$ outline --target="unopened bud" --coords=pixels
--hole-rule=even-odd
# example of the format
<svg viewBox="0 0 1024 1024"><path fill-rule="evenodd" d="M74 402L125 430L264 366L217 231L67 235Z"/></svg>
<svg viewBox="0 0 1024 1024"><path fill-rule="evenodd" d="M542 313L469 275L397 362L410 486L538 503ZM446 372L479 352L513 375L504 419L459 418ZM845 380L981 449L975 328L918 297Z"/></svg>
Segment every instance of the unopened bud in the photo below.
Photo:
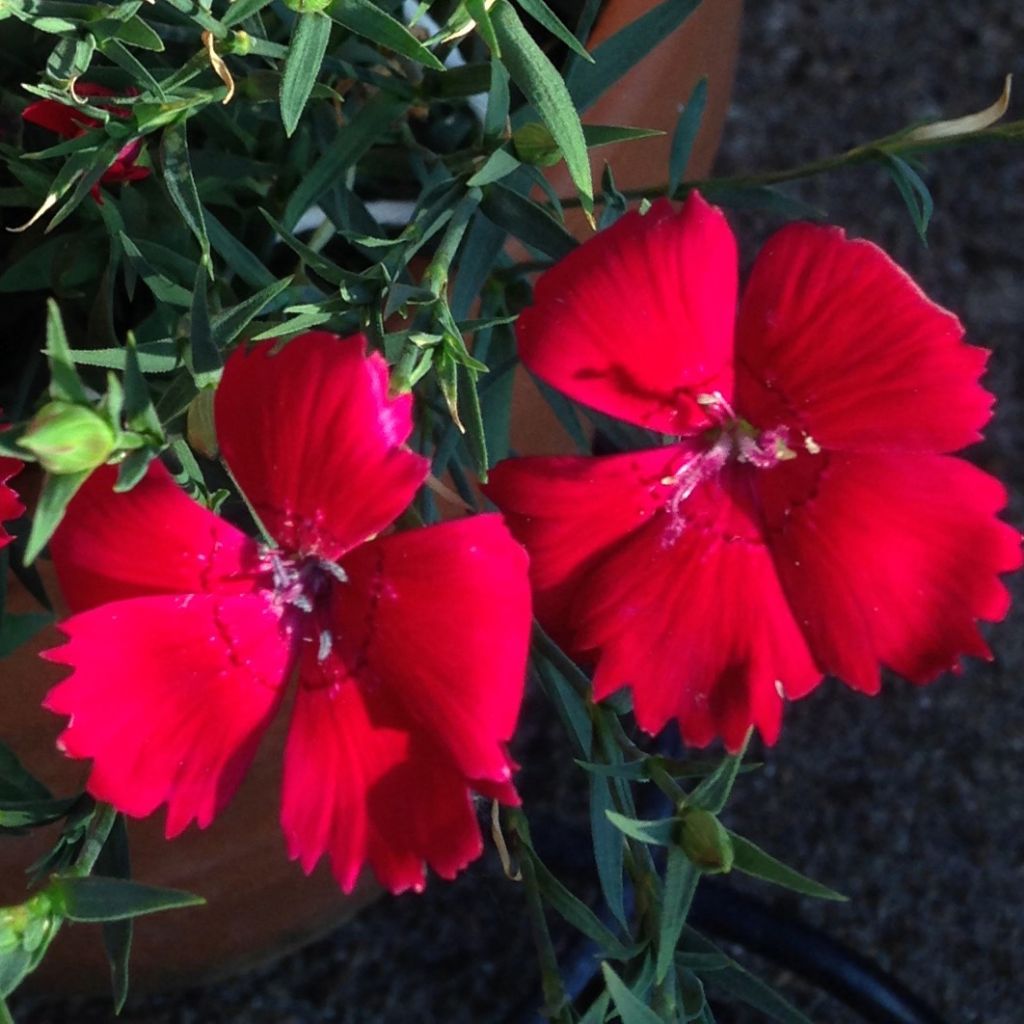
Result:
<svg viewBox="0 0 1024 1024"><path fill-rule="evenodd" d="M214 418L214 400L215 388L205 388L199 392L188 406L186 422L186 436L188 443L195 451L209 459L216 460L219 451Z"/></svg>
<svg viewBox="0 0 1024 1024"><path fill-rule="evenodd" d="M540 123L530 122L516 129L512 136L512 142L516 157L524 163L539 166L551 166L562 160L562 153L548 129Z"/></svg>
<svg viewBox="0 0 1024 1024"><path fill-rule="evenodd" d="M93 469L103 464L116 447L116 434L108 422L90 407L55 401L44 406L36 415L18 441L19 445L33 454L44 470L54 474L71 474Z"/></svg>
<svg viewBox="0 0 1024 1024"><path fill-rule="evenodd" d="M698 808L684 810L680 835L680 846L688 858L704 873L713 874L730 872L733 864L734 852L732 842L726 830L712 813Z"/></svg>
<svg viewBox="0 0 1024 1024"><path fill-rule="evenodd" d="M298 14L322 12L331 5L332 0L284 0L286 7Z"/></svg>

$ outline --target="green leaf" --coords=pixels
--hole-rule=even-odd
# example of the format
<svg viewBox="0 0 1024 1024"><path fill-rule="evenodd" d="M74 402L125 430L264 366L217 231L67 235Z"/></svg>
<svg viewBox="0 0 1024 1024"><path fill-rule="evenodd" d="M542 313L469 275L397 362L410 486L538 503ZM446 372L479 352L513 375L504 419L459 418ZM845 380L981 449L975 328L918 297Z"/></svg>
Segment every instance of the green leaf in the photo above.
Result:
<svg viewBox="0 0 1024 1024"><path fill-rule="evenodd" d="M644 820L631 818L610 810L606 812L611 823L624 834L643 843L651 845L672 846L674 842L679 823L677 819L673 818L654 820Z"/></svg>
<svg viewBox="0 0 1024 1024"><path fill-rule="evenodd" d="M271 4L274 0L233 0L221 18L221 23L226 27L231 27L253 16Z"/></svg>
<svg viewBox="0 0 1024 1024"><path fill-rule="evenodd" d="M606 904L613 915L628 935L629 927L625 911L623 878L624 858L624 841L622 833L610 820L607 815L614 810L610 785L607 778L593 773L589 778L590 788L590 799L589 803L592 841L599 880Z"/></svg>
<svg viewBox="0 0 1024 1024"><path fill-rule="evenodd" d="M140 276L155 298L161 302L186 308L191 307L192 297L189 291L155 270L132 240L122 232L118 238L128 264L134 272ZM80 352L76 357L76 361L82 361Z"/></svg>
<svg viewBox="0 0 1024 1024"><path fill-rule="evenodd" d="M256 288L264 288L273 284L275 280L273 275L253 252L231 233L208 211L204 211L207 229L212 247L223 259L229 270L235 273L250 286Z"/></svg>
<svg viewBox="0 0 1024 1024"><path fill-rule="evenodd" d="M727 830L732 843L734 855L733 868L793 891L809 896L821 899L846 902L848 898L832 889L803 875L766 852L747 839L731 831Z"/></svg>
<svg viewBox="0 0 1024 1024"><path fill-rule="evenodd" d="M544 122L562 153L571 178L578 191L584 211L590 214L593 208L593 186L585 139L577 110L562 78L543 51L529 34L508 0L498 0L490 14L502 49L503 61L511 77Z"/></svg>
<svg viewBox="0 0 1024 1024"><path fill-rule="evenodd" d="M602 923L592 911L556 879L531 849L527 848L527 853L532 859L536 873L538 887L547 904L575 928L599 945L605 954L617 960L628 961L637 953L637 947L625 945Z"/></svg>
<svg viewBox="0 0 1024 1024"><path fill-rule="evenodd" d="M51 794L47 788L32 776L9 747L0 741L0 799L5 801L36 800L49 799Z"/></svg>
<svg viewBox="0 0 1024 1024"><path fill-rule="evenodd" d="M202 266L198 266L192 299L190 325L191 371L198 389L215 384L219 378L223 368L223 359L214 342L211 325L207 297L207 283Z"/></svg>
<svg viewBox="0 0 1024 1024"><path fill-rule="evenodd" d="M517 192L500 184L492 184L485 189L480 208L484 215L495 224L533 248L554 260L559 260L578 246L577 240L541 206Z"/></svg>
<svg viewBox="0 0 1024 1024"><path fill-rule="evenodd" d="M200 246L203 264L212 271L210 260L210 246L204 216L190 162L187 137L187 121L167 125L163 132L160 150L165 183L171 198L189 229L196 238Z"/></svg>
<svg viewBox="0 0 1024 1024"><path fill-rule="evenodd" d="M127 999L129 983L129 960L133 935L133 919L127 918L120 920L102 922L103 941L111 971L112 996L116 1015L121 1012ZM94 867L94 875L128 880L131 873L127 830L124 815L118 814Z"/></svg>
<svg viewBox="0 0 1024 1024"><path fill-rule="evenodd" d="M335 0L328 10L331 18L350 31L386 49L402 55L434 70L444 71L444 64L428 49L400 22L369 0Z"/></svg>
<svg viewBox="0 0 1024 1024"><path fill-rule="evenodd" d="M67 919L83 922L116 921L162 911L205 904L202 898L180 890L146 885L128 880L98 876L81 877L73 876L55 876L47 891Z"/></svg>
<svg viewBox="0 0 1024 1024"><path fill-rule="evenodd" d="M406 110L407 102L396 95L382 89L366 103L348 123L343 131L339 131L331 144L309 169L287 203L282 222L289 230L320 196L339 181L347 169L357 163L380 138L388 126Z"/></svg>
<svg viewBox="0 0 1024 1024"><path fill-rule="evenodd" d="M606 777L612 777L635 781L649 781L648 764L647 758L629 762L624 762L620 764L606 764L590 762L578 759L574 762L588 773Z"/></svg>
<svg viewBox="0 0 1024 1024"><path fill-rule="evenodd" d="M703 976L707 984L727 995L752 1007L780 1024L814 1024L811 1020L770 987L750 973L736 961L726 955L716 946L693 929L687 925L680 944L680 963L686 963L693 954L716 958L714 969L691 968Z"/></svg>
<svg viewBox="0 0 1024 1024"><path fill-rule="evenodd" d="M647 1006L622 980L607 962L603 962L601 967L606 986L617 1009L623 1024L664 1024L662 1018Z"/></svg>
<svg viewBox="0 0 1024 1024"><path fill-rule="evenodd" d="M742 758L749 740L749 732L740 751L725 757L715 771L700 783L687 798L685 802L715 814L720 813L727 801L742 762Z"/></svg>
<svg viewBox="0 0 1024 1024"><path fill-rule="evenodd" d="M584 135L587 147L591 149L621 142L661 136L665 134L662 130L623 126L595 125L583 125Z"/></svg>
<svg viewBox="0 0 1024 1024"><path fill-rule="evenodd" d="M655 982L660 985L665 979L672 965L676 947L685 924L700 877L700 871L679 847L671 847L668 852L662 903L661 907L655 975Z"/></svg>
<svg viewBox="0 0 1024 1024"><path fill-rule="evenodd" d="M73 474L59 475L47 474L44 479L25 550L24 563L29 566L42 551L62 519L68 504L88 477L91 471L87 470Z"/></svg>
<svg viewBox="0 0 1024 1024"><path fill-rule="evenodd" d="M224 352L242 333L255 318L279 295L292 284L291 277L272 283L241 303L220 312L213 317L211 322L212 340L214 346L220 352Z"/></svg>
<svg viewBox="0 0 1024 1024"><path fill-rule="evenodd" d="M308 12L297 15L293 27L280 88L280 112L286 134L289 138L294 133L320 71L330 37L331 21L326 15L318 12Z"/></svg>
<svg viewBox="0 0 1024 1024"><path fill-rule="evenodd" d="M475 24L475 29L490 51L494 59L498 60L502 58L500 43L497 37L490 15L486 0L465 0L465 11Z"/></svg>
<svg viewBox="0 0 1024 1024"><path fill-rule="evenodd" d="M498 149L491 154L484 163L467 181L467 187L477 187L490 184L503 178L518 169L521 165L520 161L505 149Z"/></svg>
<svg viewBox="0 0 1024 1024"><path fill-rule="evenodd" d="M921 242L927 245L927 231L934 208L934 203L928 186L920 176L906 160L894 154L884 153L885 163L906 205Z"/></svg>
<svg viewBox="0 0 1024 1024"><path fill-rule="evenodd" d="M69 798L49 798L24 801L0 801L0 827L16 829L36 827L53 823L61 819L78 800L78 796Z"/></svg>
<svg viewBox="0 0 1024 1024"><path fill-rule="evenodd" d="M46 332L46 353L50 365L51 377L49 392L51 399L81 405L89 405L89 400L75 367L73 355L65 332L59 307L53 298L47 301Z"/></svg>
<svg viewBox="0 0 1024 1024"><path fill-rule="evenodd" d="M575 62L567 77L566 84L578 111L582 113L656 46L682 25L700 4L701 0L664 0L661 4L626 26L596 49L593 54L594 63Z"/></svg>
<svg viewBox="0 0 1024 1024"><path fill-rule="evenodd" d="M484 135L489 138L504 136L508 125L510 98L508 72L500 61L493 59L490 64L490 82L483 128Z"/></svg>
<svg viewBox="0 0 1024 1024"><path fill-rule="evenodd" d="M708 97L708 80L705 75L695 85L677 121L671 145L669 164L669 195L673 195L681 182L686 171L701 124Z"/></svg>
<svg viewBox="0 0 1024 1024"><path fill-rule="evenodd" d="M592 63L594 59L582 44L543 0L517 0L518 5L552 35L585 61Z"/></svg>

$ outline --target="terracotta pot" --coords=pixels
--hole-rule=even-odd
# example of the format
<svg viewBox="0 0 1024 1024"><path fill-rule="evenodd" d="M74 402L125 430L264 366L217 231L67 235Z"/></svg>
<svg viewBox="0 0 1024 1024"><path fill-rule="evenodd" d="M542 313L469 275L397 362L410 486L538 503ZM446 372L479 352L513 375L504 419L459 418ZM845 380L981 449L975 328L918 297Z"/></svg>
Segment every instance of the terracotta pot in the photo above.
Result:
<svg viewBox="0 0 1024 1024"><path fill-rule="evenodd" d="M266 736L248 777L228 809L205 832L193 828L170 843L163 839L163 813L130 825L133 874L142 881L194 891L208 900L204 907L157 915L139 920L132 955L133 992L197 983L275 957L341 924L377 895L369 884L345 899L322 864L310 879L288 860L277 819L282 752L287 715L280 715L276 727ZM695 15L628 75L622 85L588 112L588 122L661 127L669 136L599 151L596 168L611 160L620 187L651 185L664 178L671 132L681 104L701 75L709 75L709 105L689 169L692 176L706 174L716 147L730 91L742 0L705 0ZM43 695L66 671L38 660L37 651L63 642L52 627L0 663L2 740L58 794L69 794L81 787L83 767L60 756L53 745L62 721L39 707ZM66 926L31 983L52 992L101 992L108 978L97 927ZM520 376L514 401L515 449L533 453L571 450L569 442L525 375ZM23 871L52 841L51 832L0 844L0 906L24 899ZM657 4L658 0L609 0L591 39L596 44ZM9 595L10 611L34 611L34 600L13 580Z"/></svg>
<svg viewBox="0 0 1024 1024"><path fill-rule="evenodd" d="M619 189L653 187L666 182L671 140L681 107L702 75L708 78L708 102L687 170L689 179L707 176L718 146L730 97L738 48L743 0L705 0L682 27L666 39L622 79L617 87L594 104L583 117L586 123L655 128L667 133L662 136L597 149L591 157L595 181L599 181L605 163L611 164ZM522 454L573 454L574 446L525 372L517 373L513 401L513 448ZM660 0L608 0L589 40L590 50L659 4ZM567 222L579 239L592 233L580 211L568 211ZM557 167L551 178L560 194L570 196L575 192L562 166Z"/></svg>

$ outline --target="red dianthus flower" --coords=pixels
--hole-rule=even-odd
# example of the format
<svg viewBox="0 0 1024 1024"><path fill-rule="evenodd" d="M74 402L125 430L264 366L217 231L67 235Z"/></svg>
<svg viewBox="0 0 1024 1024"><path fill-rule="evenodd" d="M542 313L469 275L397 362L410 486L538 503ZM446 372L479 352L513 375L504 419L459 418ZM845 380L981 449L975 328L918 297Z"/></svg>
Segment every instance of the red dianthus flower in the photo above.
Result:
<svg viewBox="0 0 1024 1024"><path fill-rule="evenodd" d="M22 469L22 463L17 459L0 455L0 548L6 546L12 539L3 526L4 522L17 518L22 514L24 508L15 492L7 486L7 481Z"/></svg>
<svg viewBox="0 0 1024 1024"><path fill-rule="evenodd" d="M538 617L575 656L595 663L595 698L631 687L638 723L653 734L675 717L687 742L701 746L719 735L736 750L752 724L772 743L779 733L783 697L802 698L831 673L862 692L878 692L880 663L917 683L957 665L960 654L988 655L975 620L999 620L1007 612L1008 596L997 575L1020 566L1020 536L996 516L1006 501L999 482L949 453L978 440L993 400L978 382L988 353L965 343L958 319L935 304L875 245L846 239L840 229L803 224L786 227L769 239L755 265L737 314L736 243L722 213L694 194L678 213L662 200L645 215L630 213L544 274L517 328L521 355L528 368L578 401L663 435L662 446L604 458L525 458L501 463L486 489L529 551Z"/></svg>
<svg viewBox="0 0 1024 1024"><path fill-rule="evenodd" d="M64 139L78 138L99 127L101 123L71 105L54 100L39 100L26 107L21 113L24 120L54 132ZM100 184L111 185L148 178L150 169L135 165L142 151L142 139L134 139L123 147L97 183L91 190L91 194L97 202L102 202ZM78 82L74 89L80 97L97 98L116 96L113 91L96 84ZM122 107L102 104L113 116L123 118L130 116L129 112Z"/></svg>
<svg viewBox="0 0 1024 1024"><path fill-rule="evenodd" d="M444 878L452 877L482 850L470 790L515 802L507 749L520 705L531 618L525 553L494 514L382 535L425 479L428 462L403 446L411 430L411 395L389 398L386 363L376 354L366 357L363 340L315 332L296 339L275 356L267 343L229 358L215 401L215 421L223 458L276 546L261 545L184 494L158 463L134 490L116 495L113 469L98 470L73 501L50 546L62 590L75 614L60 626L71 640L46 656L75 670L45 698L48 709L71 716L60 744L73 757L94 759L87 789L131 816L146 816L166 801L168 837L194 821L205 828L237 789L296 667L298 683L285 754L281 820L290 854L309 872L326 851L340 886L350 892L366 863L390 891L423 888L424 862Z"/></svg>

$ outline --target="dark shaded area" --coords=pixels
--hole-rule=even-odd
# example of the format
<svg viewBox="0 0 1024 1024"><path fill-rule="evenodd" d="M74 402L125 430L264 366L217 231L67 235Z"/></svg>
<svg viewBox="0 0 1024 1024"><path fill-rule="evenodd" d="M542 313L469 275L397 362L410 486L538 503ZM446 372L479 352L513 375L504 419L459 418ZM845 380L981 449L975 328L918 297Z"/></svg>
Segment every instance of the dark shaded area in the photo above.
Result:
<svg viewBox="0 0 1024 1024"><path fill-rule="evenodd" d="M872 701L831 682L790 709L778 748L758 754L766 767L740 779L725 821L770 851L852 897L849 905L819 904L730 879L876 960L953 1020L965 1024L1017 1024L1024 971L1024 804L1019 798L1024 768L1024 610L989 632L997 658L921 689L894 680ZM791 165L890 132L914 120L965 114L990 104L1008 71L1024 72L1024 10L1014 1L750 0L733 109L718 170L727 173ZM521 895L491 854L453 885L432 883L424 897L387 898L338 934L268 968L205 990L133 1001L120 1020L149 1024L306 1024L335 1021L357 1024L505 1024L511 1009L529 1005L537 986ZM973 339L993 349L989 384L1000 398L999 412L976 458L1015 488L1013 521L1022 519L1024 427L1020 332L1024 317L1024 152L1007 144L931 157L925 175L937 202L927 250L920 244L888 174L864 167L805 183L793 193L827 210L830 218L886 247L936 300L960 312ZM542 701L533 699L516 753L525 766L523 788L536 829L586 820L585 794L577 779L561 779L570 755L550 733ZM70 1004L23 1000L14 1006L21 1024L91 1024L113 1020L107 1001ZM859 1019L790 975L772 971L757 958L738 954L753 969L762 969L816 1021L849 1024ZM768 215L736 214L747 261L775 223ZM763 1020L721 1009L720 1022Z"/></svg>

